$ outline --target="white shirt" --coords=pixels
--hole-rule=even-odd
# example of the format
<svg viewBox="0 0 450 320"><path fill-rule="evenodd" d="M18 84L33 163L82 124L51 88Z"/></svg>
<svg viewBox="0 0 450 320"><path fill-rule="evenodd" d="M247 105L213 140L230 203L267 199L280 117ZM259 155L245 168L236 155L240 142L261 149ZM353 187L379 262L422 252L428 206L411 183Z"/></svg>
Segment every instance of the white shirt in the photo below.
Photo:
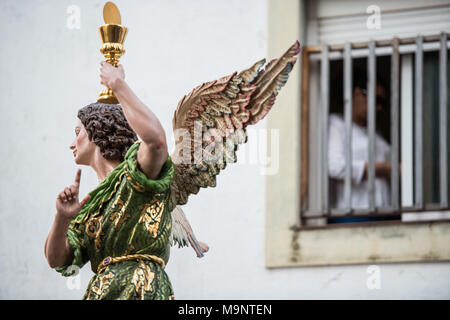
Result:
<svg viewBox="0 0 450 320"><path fill-rule="evenodd" d="M344 120L341 115L331 114L329 118L328 161L329 177L336 179L330 184L335 197L335 203L330 201L331 208L336 208L341 209L346 207L344 196L345 164L345 149L346 133ZM368 150L369 139L366 127L362 127L352 122L352 190L351 203L353 209L357 209L368 208L369 204L368 187L368 179L362 179L363 176L365 163L368 162L369 148ZM390 189L389 182L384 178L375 177L375 207L387 207L390 203ZM375 133L375 162L379 162L390 161L390 146L381 136ZM330 199L332 199L333 194L330 194Z"/></svg>

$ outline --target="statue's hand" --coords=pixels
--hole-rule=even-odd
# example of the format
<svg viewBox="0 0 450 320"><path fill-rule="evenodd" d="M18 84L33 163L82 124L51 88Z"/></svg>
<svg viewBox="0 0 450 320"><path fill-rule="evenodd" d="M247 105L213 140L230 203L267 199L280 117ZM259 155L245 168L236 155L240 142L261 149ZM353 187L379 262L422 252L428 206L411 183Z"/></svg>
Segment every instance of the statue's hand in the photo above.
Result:
<svg viewBox="0 0 450 320"><path fill-rule="evenodd" d="M74 184L67 187L58 195L56 202L56 206L57 214L65 218L65 219L72 220L80 211L84 205L88 202L90 198L89 194L85 196L81 202L79 202L79 188L81 173L81 169L78 169L76 175Z"/></svg>
<svg viewBox="0 0 450 320"><path fill-rule="evenodd" d="M120 81L124 80L125 76L124 70L122 65L117 65L119 66L115 67L109 63L104 61L103 60L100 64L100 72L101 84L102 84L108 87L114 91L116 87Z"/></svg>

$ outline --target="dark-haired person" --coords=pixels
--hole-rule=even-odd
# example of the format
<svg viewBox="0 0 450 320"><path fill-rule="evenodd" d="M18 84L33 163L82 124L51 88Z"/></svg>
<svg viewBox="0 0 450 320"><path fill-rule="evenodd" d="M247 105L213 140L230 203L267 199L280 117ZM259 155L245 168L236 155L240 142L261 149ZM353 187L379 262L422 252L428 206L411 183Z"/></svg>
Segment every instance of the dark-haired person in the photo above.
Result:
<svg viewBox="0 0 450 320"><path fill-rule="evenodd" d="M351 209L367 209L369 205L368 183L369 139L367 127L367 112L368 108L367 89L366 87L367 81L366 77L360 72L355 72L354 75L352 103L353 102L351 136L352 134L351 157L351 167L352 171L351 180L352 185L351 200ZM329 177L334 178L332 185L334 189L335 203L333 207L340 209L347 207L344 196L344 185L346 162L345 152L346 136L346 128L344 118L339 114L331 114L329 118L328 157L328 161ZM389 181L391 174L391 149L389 143L379 134L375 132L375 207L387 207L390 203L390 188ZM376 86L376 113L386 107L386 88L382 83L378 82ZM348 219L344 222L353 222L353 219Z"/></svg>
<svg viewBox="0 0 450 320"><path fill-rule="evenodd" d="M89 261L95 275L91 280L83 299L173 299L172 287L164 268L169 258L171 218L166 205L170 192L170 184L173 178L173 165L168 154L165 133L159 121L152 111L142 103L125 82L122 65L117 68L102 61L100 73L101 82L113 90L121 105L94 103L79 110L74 142L70 145L76 164L90 166L97 174L99 185L80 201L79 190L81 170L77 171L74 183L63 190L56 198L56 215L45 244L45 255L50 266L66 276L70 275ZM137 135L142 140L137 142Z"/></svg>

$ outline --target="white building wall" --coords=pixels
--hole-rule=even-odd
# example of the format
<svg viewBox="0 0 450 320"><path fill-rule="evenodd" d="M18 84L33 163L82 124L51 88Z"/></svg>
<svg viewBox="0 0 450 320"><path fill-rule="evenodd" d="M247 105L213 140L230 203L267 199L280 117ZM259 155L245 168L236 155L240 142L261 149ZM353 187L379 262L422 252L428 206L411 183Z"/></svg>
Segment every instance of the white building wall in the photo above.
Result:
<svg viewBox="0 0 450 320"><path fill-rule="evenodd" d="M103 1L47 1L1 0L0 5L0 28L3 34L0 64L0 131L2 139L0 175L0 299L81 299L92 273L88 264L82 269L79 289L68 289L67 280L49 268L44 257L43 246L55 213L54 201L58 192L73 181L76 168L68 147L74 137L73 127L78 109L95 100L102 87L99 83L98 70L102 57L98 50L100 43L97 28L102 22ZM173 248L167 270L178 299L307 299L314 298L355 299L450 298L450 263L393 264L379 265L381 274L381 290L368 290L367 285L367 265L351 266L292 268L269 270L264 267L264 177L260 172L261 166L249 163L250 153L265 152L265 143L252 140L239 152L240 160L219 175L217 188L201 191L184 208L200 240L207 242L211 249L203 259L197 259L191 248ZM232 1L182 0L160 1L117 1L123 23L130 29L124 45L127 52L121 60L125 68L129 84L158 116L171 140L171 119L178 100L196 85L245 68L267 54L267 3L263 0ZM80 7L81 29L67 28L67 9L71 4ZM96 175L88 168L83 168L81 194L85 194L96 186ZM262 131L265 126L263 121L253 129ZM263 146L261 150L252 149L251 143Z"/></svg>

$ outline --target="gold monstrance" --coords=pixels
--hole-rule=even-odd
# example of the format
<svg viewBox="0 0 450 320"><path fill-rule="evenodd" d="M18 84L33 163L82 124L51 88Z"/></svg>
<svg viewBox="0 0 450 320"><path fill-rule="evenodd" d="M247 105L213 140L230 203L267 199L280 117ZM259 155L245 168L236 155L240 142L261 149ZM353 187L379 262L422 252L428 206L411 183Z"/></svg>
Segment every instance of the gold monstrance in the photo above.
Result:
<svg viewBox="0 0 450 320"><path fill-rule="evenodd" d="M105 24L99 27L100 36L102 41L102 45L99 51L106 57L106 62L110 63L114 66L118 66L119 58L125 53L125 49L123 45L127 32L127 28L121 25L121 18L120 13L116 5L111 2L107 2L104 7L103 14ZM100 92L97 102L112 104L118 104L118 101L111 89L107 87L107 88Z"/></svg>

